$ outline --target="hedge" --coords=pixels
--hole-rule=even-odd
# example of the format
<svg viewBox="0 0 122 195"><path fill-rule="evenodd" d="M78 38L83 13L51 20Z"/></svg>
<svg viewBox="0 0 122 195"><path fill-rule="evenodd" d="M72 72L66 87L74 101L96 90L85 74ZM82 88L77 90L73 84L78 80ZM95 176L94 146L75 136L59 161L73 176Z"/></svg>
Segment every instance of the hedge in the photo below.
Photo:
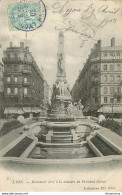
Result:
<svg viewBox="0 0 122 195"><path fill-rule="evenodd" d="M111 129L111 130L121 136L122 136L122 125L118 122L114 120L109 119L105 119L107 120L104 120L101 122L100 123L101 126Z"/></svg>
<svg viewBox="0 0 122 195"><path fill-rule="evenodd" d="M2 136L6 134L12 130L13 129L15 129L24 125L21 123L19 122L21 121L15 120L11 120L13 121L9 121L3 124L3 126L0 130L0 136Z"/></svg>

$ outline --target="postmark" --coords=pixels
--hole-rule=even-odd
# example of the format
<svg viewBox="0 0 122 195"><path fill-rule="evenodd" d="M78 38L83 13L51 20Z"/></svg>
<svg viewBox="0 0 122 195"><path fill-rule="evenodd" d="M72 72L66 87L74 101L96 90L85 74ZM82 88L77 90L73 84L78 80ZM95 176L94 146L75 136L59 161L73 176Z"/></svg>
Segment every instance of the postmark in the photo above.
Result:
<svg viewBox="0 0 122 195"><path fill-rule="evenodd" d="M19 3L13 4L9 4L8 6L8 10L9 22L10 30L17 30L28 31L32 31L40 27L41 27L45 20L46 16L46 9L45 5L42 0L37 0L39 1Z"/></svg>

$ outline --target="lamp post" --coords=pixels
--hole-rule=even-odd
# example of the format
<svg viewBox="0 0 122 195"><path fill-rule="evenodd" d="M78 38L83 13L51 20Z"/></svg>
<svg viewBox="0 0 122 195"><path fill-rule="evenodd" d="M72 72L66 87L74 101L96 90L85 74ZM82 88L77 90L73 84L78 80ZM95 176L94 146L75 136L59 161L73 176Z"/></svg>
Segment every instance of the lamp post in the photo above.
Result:
<svg viewBox="0 0 122 195"><path fill-rule="evenodd" d="M112 98L112 120L113 122L114 112L114 106L116 102L117 97L116 93L115 93Z"/></svg>

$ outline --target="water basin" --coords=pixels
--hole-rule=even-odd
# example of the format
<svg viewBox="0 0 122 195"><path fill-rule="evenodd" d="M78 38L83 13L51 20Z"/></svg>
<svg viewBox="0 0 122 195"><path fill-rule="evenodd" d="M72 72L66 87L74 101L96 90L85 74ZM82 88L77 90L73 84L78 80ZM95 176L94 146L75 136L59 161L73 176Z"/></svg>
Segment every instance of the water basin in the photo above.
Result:
<svg viewBox="0 0 122 195"><path fill-rule="evenodd" d="M95 157L95 155L89 147L90 146L86 145L85 146L69 147L46 147L36 146L32 152L29 156L29 158L40 159L75 159L88 158Z"/></svg>

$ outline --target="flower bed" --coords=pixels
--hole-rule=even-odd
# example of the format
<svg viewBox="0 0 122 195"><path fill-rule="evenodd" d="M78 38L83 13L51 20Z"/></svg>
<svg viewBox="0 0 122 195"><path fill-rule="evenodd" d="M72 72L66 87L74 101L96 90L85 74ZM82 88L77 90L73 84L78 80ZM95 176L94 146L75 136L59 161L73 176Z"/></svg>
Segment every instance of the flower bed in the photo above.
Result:
<svg viewBox="0 0 122 195"><path fill-rule="evenodd" d="M13 121L9 121L3 124L3 126L0 130L0 136L2 136L6 134L12 130L13 129L15 129L24 125L17 120L11 120Z"/></svg>

